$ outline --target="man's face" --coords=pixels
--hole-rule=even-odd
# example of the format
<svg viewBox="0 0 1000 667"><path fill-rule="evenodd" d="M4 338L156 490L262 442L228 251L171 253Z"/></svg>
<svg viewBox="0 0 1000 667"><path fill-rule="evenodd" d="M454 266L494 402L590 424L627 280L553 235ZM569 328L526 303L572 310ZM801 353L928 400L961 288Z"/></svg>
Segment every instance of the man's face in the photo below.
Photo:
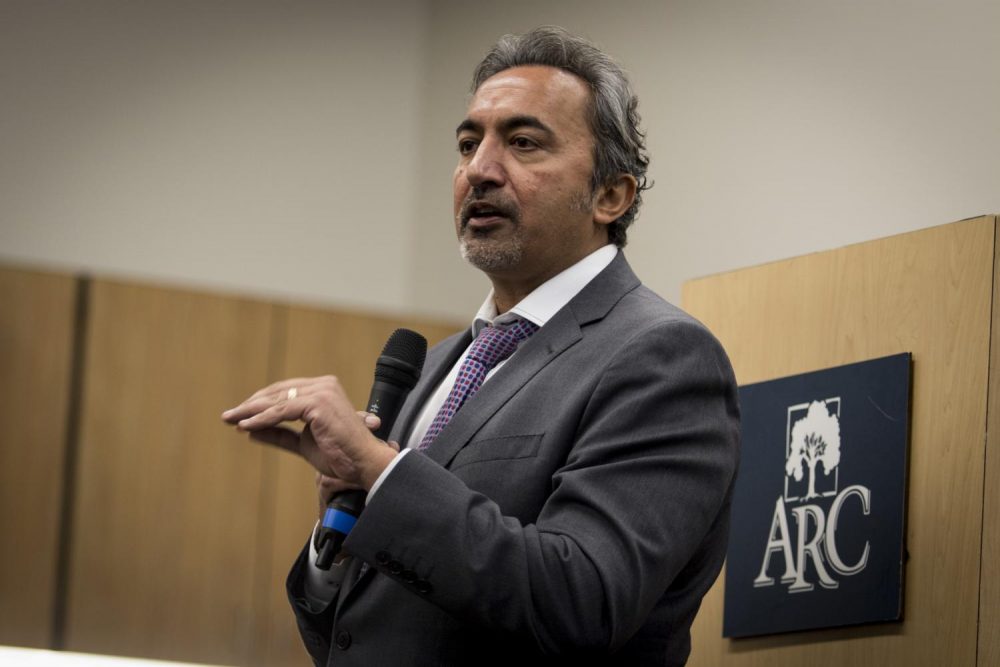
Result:
<svg viewBox="0 0 1000 667"><path fill-rule="evenodd" d="M587 119L591 92L584 82L570 73L546 66L527 66L505 70L484 81L472 98L466 118L456 131L460 159L454 175L454 208L457 232L464 258L493 278L538 285L607 242L606 226L594 223L591 188L593 139Z"/></svg>

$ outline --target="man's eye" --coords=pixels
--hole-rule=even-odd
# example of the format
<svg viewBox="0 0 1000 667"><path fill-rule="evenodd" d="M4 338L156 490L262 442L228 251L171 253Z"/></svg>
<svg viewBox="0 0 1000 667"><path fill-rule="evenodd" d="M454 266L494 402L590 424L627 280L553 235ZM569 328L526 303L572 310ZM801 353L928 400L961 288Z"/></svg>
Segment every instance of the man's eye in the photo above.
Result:
<svg viewBox="0 0 1000 667"><path fill-rule="evenodd" d="M537 148L537 144L532 140L527 137L521 136L516 136L511 141L511 145L519 149L529 150L532 149Z"/></svg>
<svg viewBox="0 0 1000 667"><path fill-rule="evenodd" d="M470 139L466 139L458 141L458 150L460 154L465 155L471 154L475 150L477 143Z"/></svg>

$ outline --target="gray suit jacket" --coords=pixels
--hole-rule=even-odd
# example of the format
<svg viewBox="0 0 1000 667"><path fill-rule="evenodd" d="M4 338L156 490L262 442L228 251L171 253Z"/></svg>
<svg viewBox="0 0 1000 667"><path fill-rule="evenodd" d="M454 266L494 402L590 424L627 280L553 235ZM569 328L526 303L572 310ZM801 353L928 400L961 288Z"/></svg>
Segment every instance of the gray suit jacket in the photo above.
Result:
<svg viewBox="0 0 1000 667"><path fill-rule="evenodd" d="M405 456L373 497L343 547L371 567L361 578L351 571L336 599L323 613L312 614L302 597L303 555L292 569L287 586L305 643L317 664L377 666L505 664L538 656L546 664L682 665L690 652L689 628L702 598L718 574L726 552L730 495L739 457L738 410L735 380L723 349L701 324L642 286L621 254L516 352L463 407L427 451ZM470 334L463 331L430 350L423 375L398 419L393 438L403 441L425 401L470 342Z"/></svg>

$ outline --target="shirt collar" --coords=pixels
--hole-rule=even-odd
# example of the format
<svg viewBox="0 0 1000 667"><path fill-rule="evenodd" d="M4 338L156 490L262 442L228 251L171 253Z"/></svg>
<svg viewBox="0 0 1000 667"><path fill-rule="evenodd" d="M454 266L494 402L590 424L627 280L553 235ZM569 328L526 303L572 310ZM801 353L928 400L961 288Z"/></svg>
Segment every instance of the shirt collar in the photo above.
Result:
<svg viewBox="0 0 1000 667"><path fill-rule="evenodd" d="M519 318L527 320L542 327L595 277L608 266L618 253L616 245L608 244L590 254L536 288L510 310L502 315L497 315L493 290L491 289L473 321L471 329L475 338L481 329L490 324L507 324Z"/></svg>

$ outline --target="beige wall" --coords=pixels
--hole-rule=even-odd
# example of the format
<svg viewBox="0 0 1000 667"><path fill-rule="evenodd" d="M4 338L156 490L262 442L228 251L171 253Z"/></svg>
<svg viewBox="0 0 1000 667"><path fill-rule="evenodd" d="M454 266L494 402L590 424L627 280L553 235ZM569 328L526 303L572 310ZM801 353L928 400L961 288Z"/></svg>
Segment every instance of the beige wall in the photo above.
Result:
<svg viewBox="0 0 1000 667"><path fill-rule="evenodd" d="M402 310L406 304L416 191L418 117L414 107L424 69L422 54L428 31L424 4L405 0L355 2L232 0L108 1L3 0L0 4L0 232L0 253L10 260L73 269L80 268L302 300L371 305L380 310ZM376 261L381 276L360 283Z"/></svg>
<svg viewBox="0 0 1000 667"><path fill-rule="evenodd" d="M438 0L432 5L428 103L421 153L429 159L422 175L417 290L428 284L437 287L413 298L448 313L455 289L444 283L451 277L438 268L457 262L438 221L449 213L450 181L437 173L450 173L455 153L448 142L463 106L466 85L474 63L499 33L524 30L541 23L557 23L590 37L615 56L632 73L653 156L650 173L656 184L635 227L628 256L642 278L667 298L678 302L681 282L691 278L880 237L1000 210L1000 124L995 120L1000 101L996 30L1000 23L1000 4L994 0L855 0L832 2L792 0L694 0L602 2L512 0L473 7L457 0ZM481 298L482 281L462 284L464 303Z"/></svg>
<svg viewBox="0 0 1000 667"><path fill-rule="evenodd" d="M577 1L473 3L450 0L347 2L42 2L3 0L0 17L0 258L64 268L82 268L295 299L466 318L482 297L487 284L457 258L451 232L450 176L454 161L453 128L462 115L469 73L478 57L501 32L554 22L586 34L617 56L633 74L649 136L656 186L634 231L629 257L649 284L674 301L685 279L1000 210L1000 131L995 29L1000 23L1000 4L992 0L859 0L831 3L773 0Z"/></svg>

